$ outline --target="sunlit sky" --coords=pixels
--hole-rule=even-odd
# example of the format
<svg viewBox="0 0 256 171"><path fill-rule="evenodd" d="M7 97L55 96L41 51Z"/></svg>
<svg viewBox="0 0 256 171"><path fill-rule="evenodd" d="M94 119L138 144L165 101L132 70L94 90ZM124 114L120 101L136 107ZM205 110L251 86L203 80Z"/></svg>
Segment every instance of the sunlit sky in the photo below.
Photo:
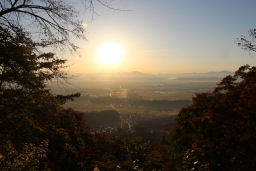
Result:
<svg viewBox="0 0 256 171"><path fill-rule="evenodd" d="M91 14L73 0L75 6L80 12L80 18L87 24L86 33L87 41L76 41L80 47L80 56L74 55L68 59L71 73L88 73L111 72L124 72L137 71L149 73L174 73L205 72L227 70L235 71L239 66L246 64L256 65L256 54L242 50L236 44L236 39L242 35L246 35L249 29L256 27L256 0L115 0L111 1L110 5L117 8L131 10L122 12L110 10L98 5L95 6L96 13L93 18ZM118 44L123 50L123 57L114 65L109 65L99 60L98 54L101 45L108 42Z"/></svg>

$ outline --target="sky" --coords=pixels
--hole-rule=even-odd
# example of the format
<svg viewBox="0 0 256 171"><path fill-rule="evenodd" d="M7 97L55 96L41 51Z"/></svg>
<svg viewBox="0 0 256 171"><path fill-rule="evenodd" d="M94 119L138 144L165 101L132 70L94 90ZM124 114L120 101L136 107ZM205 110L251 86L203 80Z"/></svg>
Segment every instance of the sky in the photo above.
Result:
<svg viewBox="0 0 256 171"><path fill-rule="evenodd" d="M97 13L93 15L80 4L73 0L72 3L80 13L80 17L88 26L85 34L88 40L76 40L80 48L79 55L74 55L68 58L70 67L69 66L70 73L90 73L113 72L125 72L136 71L150 73L183 73L220 71L224 70L235 71L240 66L245 64L256 65L256 54L243 50L236 45L236 39L243 35L247 35L249 29L256 28L256 17L255 12L256 4L256 0L111 0L110 6L116 8L123 9L129 11L114 11L95 4L95 9ZM105 64L100 61L98 56L101 45L107 42L112 42L122 47L123 53L123 57L119 62L114 65Z"/></svg>

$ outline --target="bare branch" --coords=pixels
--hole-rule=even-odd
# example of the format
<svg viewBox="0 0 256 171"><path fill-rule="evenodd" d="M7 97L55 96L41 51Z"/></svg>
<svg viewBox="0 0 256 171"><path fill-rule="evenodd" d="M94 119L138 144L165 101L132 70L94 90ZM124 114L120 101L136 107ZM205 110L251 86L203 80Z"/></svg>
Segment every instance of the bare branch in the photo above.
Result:
<svg viewBox="0 0 256 171"><path fill-rule="evenodd" d="M71 5L66 3L69 0L1 0L0 5L0 23L2 27L7 28L14 31L18 27L23 29L28 32L32 33L39 34L34 41L38 42L42 41L44 45L52 45L56 43L60 43L63 45L68 45L69 48L74 49L78 48L71 41L70 36L72 35L78 38L85 39L84 33L84 29L82 26L82 22L77 19L78 14ZM102 6L115 11L129 11L111 7L108 2L108 0L84 0L85 2L89 2L89 8L93 14L97 14L94 8L94 3L96 2ZM43 40L36 40L41 38L39 37L43 37Z"/></svg>
<svg viewBox="0 0 256 171"><path fill-rule="evenodd" d="M131 11L129 10L122 9L116 8L114 8L109 5L105 2L101 0L97 0L97 2L98 2L103 6L112 10L119 11Z"/></svg>
<svg viewBox="0 0 256 171"><path fill-rule="evenodd" d="M240 45L242 49L254 52L256 52L256 41L255 43L256 35L256 29L251 29L250 31L249 29L249 34L250 38L248 38L244 36L240 37L242 38L237 39L237 43L239 47Z"/></svg>
<svg viewBox="0 0 256 171"><path fill-rule="evenodd" d="M65 44L74 49L75 45L70 42L69 36L74 35L77 37L84 39L85 37L83 34L84 30L81 23L76 17L76 13L72 6L65 3L61 0L35 0L31 1L23 0L17 0L13 1L9 0L4 0L0 2L0 23L2 27L8 28L11 30L15 30L14 27L19 27L27 29L31 32L31 28L41 35L47 40L48 44L53 44L57 42L65 45ZM24 25L28 23L31 27L29 28ZM22 21L28 17L31 19L25 21Z"/></svg>

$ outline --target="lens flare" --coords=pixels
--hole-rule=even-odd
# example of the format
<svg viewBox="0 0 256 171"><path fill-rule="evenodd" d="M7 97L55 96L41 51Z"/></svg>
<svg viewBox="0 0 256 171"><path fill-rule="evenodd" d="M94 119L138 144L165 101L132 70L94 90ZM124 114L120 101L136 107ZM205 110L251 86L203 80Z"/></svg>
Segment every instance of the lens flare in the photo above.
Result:
<svg viewBox="0 0 256 171"><path fill-rule="evenodd" d="M83 28L87 28L88 26L85 22L83 25Z"/></svg>

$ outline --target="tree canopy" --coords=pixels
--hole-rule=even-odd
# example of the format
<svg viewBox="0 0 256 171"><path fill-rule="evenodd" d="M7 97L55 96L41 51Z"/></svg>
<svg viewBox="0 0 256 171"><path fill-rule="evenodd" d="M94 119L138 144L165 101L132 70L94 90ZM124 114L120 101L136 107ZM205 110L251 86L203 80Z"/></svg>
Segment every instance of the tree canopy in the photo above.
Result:
<svg viewBox="0 0 256 171"><path fill-rule="evenodd" d="M256 135L255 131L256 123L256 98L256 67L250 67L249 64L241 67L235 72L234 76L228 76L224 78L212 92L198 94L193 99L193 104L181 110L178 116L176 129L171 132L170 140L172 153L176 155L172 158L179 163L179 167L185 170L256 170L256 159L255 157L256 149L254 145L256 142Z"/></svg>

